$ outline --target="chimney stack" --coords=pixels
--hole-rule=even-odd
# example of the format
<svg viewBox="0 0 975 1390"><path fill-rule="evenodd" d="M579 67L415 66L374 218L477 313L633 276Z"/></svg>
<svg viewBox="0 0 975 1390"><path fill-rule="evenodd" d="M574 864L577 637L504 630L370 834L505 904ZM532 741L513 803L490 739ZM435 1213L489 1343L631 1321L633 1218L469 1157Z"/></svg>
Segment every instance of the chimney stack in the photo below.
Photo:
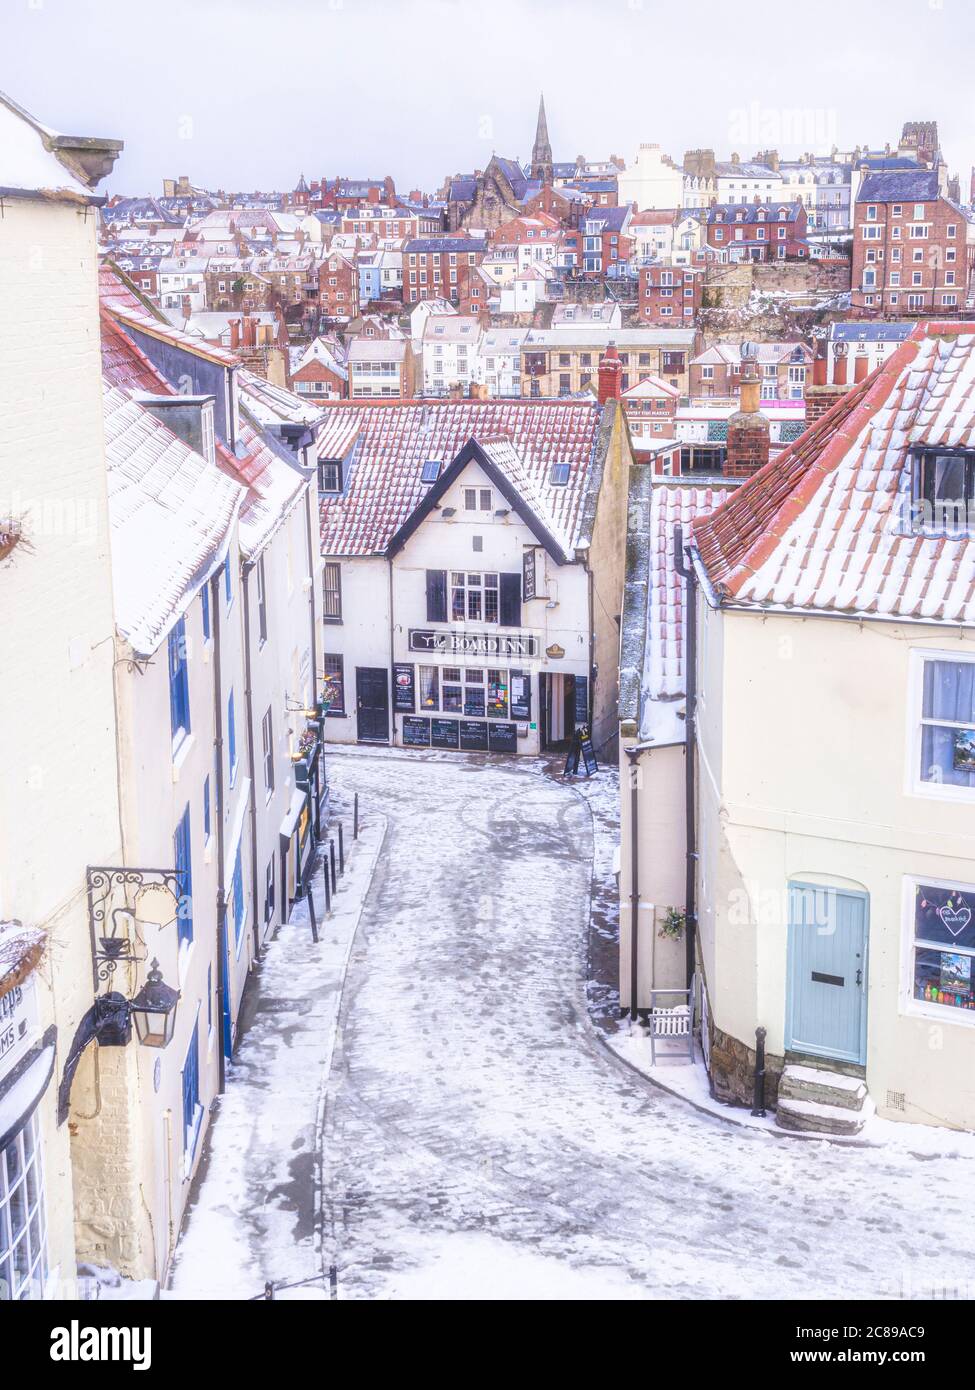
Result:
<svg viewBox="0 0 975 1390"><path fill-rule="evenodd" d="M727 450L723 471L725 477L743 479L751 476L768 462L770 446L770 431L768 421L760 410L761 379L758 367L758 349L756 344L747 342L741 344L741 394L740 409L728 419Z"/></svg>
<svg viewBox="0 0 975 1390"><path fill-rule="evenodd" d="M240 319L232 319L230 323L230 350L235 353L240 346L241 335L240 330Z"/></svg>
<svg viewBox="0 0 975 1390"><path fill-rule="evenodd" d="M866 379L869 374L869 357L865 350L858 351L854 359L854 382L858 383Z"/></svg>
<svg viewBox="0 0 975 1390"><path fill-rule="evenodd" d="M622 365L615 342L611 340L608 344L606 351L600 360L598 370L598 401L601 406L611 399L620 400L622 392Z"/></svg>

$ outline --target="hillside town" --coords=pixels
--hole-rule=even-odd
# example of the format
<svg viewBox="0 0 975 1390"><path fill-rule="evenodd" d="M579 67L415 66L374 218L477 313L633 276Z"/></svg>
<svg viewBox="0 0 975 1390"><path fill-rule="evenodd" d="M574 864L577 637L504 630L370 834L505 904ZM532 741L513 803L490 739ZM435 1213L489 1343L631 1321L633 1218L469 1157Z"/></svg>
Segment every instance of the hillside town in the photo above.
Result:
<svg viewBox="0 0 975 1390"><path fill-rule="evenodd" d="M425 188L396 183L404 151L363 169L342 155L340 127L318 168L291 168L283 145L278 188L229 191L187 168L140 189L121 179L126 113L109 136L62 135L0 92L0 586L6 630L0 783L0 1300L102 1302L262 1298L877 1299L972 1297L971 1200L975 1126L975 166L949 168L937 119L904 90L904 121L843 149L665 148L627 127L615 148L567 158L564 109L539 91L525 158L494 153Z"/></svg>

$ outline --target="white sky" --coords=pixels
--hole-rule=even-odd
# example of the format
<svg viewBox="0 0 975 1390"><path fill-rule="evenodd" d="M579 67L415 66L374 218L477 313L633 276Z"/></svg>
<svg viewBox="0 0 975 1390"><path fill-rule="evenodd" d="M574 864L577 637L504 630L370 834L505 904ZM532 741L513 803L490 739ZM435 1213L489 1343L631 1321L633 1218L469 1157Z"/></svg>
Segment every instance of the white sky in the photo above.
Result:
<svg viewBox="0 0 975 1390"><path fill-rule="evenodd" d="M776 146L783 155L896 141L906 119L936 119L951 170L961 173L964 197L975 152L975 113L971 76L975 47L974 0L820 0L803 7L746 7L723 0L699 0L686 8L657 0L200 0L0 0L0 86L44 122L69 133L121 137L127 146L107 187L110 192L161 192L161 178L184 173L203 187L292 188L299 175L394 175L398 188L434 191L446 174L483 167L492 153L529 158L539 90L544 89L555 158L633 156L640 140L655 141L679 161L687 148L713 147L719 159Z"/></svg>

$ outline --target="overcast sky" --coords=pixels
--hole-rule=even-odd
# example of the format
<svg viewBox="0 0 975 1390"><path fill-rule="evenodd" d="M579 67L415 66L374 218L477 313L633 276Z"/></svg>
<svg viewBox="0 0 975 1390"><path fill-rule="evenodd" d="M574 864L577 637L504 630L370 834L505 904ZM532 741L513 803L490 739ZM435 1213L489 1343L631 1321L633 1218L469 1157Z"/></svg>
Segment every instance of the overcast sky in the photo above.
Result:
<svg viewBox="0 0 975 1390"><path fill-rule="evenodd" d="M544 90L555 159L632 157L640 141L657 142L678 161L686 148L713 147L719 159L776 146L783 155L896 141L906 119L936 119L950 168L962 175L963 197L975 151L972 67L975 56L974 0L815 0L805 5L741 6L727 0L699 0L683 6L658 0L186 0L0 0L0 86L43 121L68 133L122 137L126 147L106 191L161 193L161 179L182 174L208 188L291 188L299 175L393 175L399 188L434 190L448 173L483 168L492 153L529 158L539 90Z"/></svg>

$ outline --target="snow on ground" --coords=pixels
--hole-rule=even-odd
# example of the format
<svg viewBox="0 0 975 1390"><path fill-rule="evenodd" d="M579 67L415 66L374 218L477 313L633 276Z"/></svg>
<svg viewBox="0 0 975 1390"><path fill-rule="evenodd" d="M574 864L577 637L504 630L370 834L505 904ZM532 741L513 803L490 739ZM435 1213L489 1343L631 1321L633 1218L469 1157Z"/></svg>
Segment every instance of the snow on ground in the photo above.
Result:
<svg viewBox="0 0 975 1390"><path fill-rule="evenodd" d="M329 750L332 785L385 815L389 827L351 952L323 1108L321 1192L305 1126L287 1116L284 1151L258 1144L255 1161L220 1130L235 1104L241 1112L281 1083L294 1110L314 1111L324 1050L313 1046L316 983L305 951L282 956L275 989L282 1000L296 994L309 1012L308 1065L275 1061L270 1080L258 1055L234 1082L250 1093L235 1103L232 1085L214 1130L214 1159L187 1234L175 1282L176 1292L193 1298L208 1288L248 1297L268 1278L295 1279L311 1266L336 1264L339 1298L890 1298L975 1290L975 1260L968 1237L974 1169L970 1158L782 1139L702 1113L623 1066L597 1037L587 1012L586 973L594 817L599 828L594 902L604 905L611 886L614 803L612 773L568 786L536 765L472 756ZM319 1251L307 1229L313 1212L321 1220ZM263 1050L274 1048L272 1015Z"/></svg>
<svg viewBox="0 0 975 1390"><path fill-rule="evenodd" d="M905 1150L852 1149L821 1142L789 1142L705 1116L620 1066L599 1041L587 1019L584 970L593 842L590 809L576 790L511 762L395 756L364 758L351 753L333 758L339 780L380 801L390 827L350 968L326 1110L322 1244L338 1267L339 1297L452 1297L456 1286L471 1287L472 1258L483 1260L486 1279L503 1246L516 1286L542 1299L571 1279L577 1297L760 1297L899 1297L908 1290L975 1286L975 1259L967 1236L973 1166L963 1158L921 1160ZM518 1260L530 1256L539 1277L516 1278Z"/></svg>
<svg viewBox="0 0 975 1390"><path fill-rule="evenodd" d="M375 807L364 808L360 840L353 845L349 809L340 802L332 807L333 819L344 818L347 862L330 918L324 915L324 887L320 872L314 888L320 942L313 942L306 904L299 904L264 953L246 1010L252 1017L227 1076L227 1089L217 1108L199 1190L193 1200L170 1283L176 1298L246 1298L261 1294L266 1280L289 1282L322 1276L317 1194L319 1189L321 1094L331 1061L343 980L363 900L381 848L386 823ZM294 1290L289 1297L315 1297L315 1290Z"/></svg>

